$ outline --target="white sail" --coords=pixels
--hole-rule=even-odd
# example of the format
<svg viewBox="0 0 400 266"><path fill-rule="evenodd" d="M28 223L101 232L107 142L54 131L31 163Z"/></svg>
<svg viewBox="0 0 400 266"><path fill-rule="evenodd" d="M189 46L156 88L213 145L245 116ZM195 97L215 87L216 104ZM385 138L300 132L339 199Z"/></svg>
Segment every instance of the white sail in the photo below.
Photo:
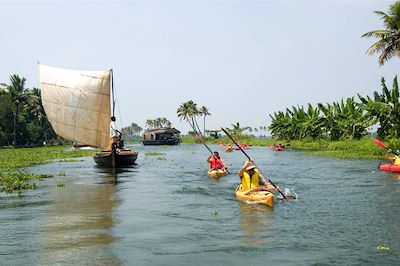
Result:
<svg viewBox="0 0 400 266"><path fill-rule="evenodd" d="M39 65L41 94L42 102L47 117L56 133L65 139L98 147L106 148L108 144L109 140L110 106L110 83L111 71L82 71L57 68L43 65Z"/></svg>

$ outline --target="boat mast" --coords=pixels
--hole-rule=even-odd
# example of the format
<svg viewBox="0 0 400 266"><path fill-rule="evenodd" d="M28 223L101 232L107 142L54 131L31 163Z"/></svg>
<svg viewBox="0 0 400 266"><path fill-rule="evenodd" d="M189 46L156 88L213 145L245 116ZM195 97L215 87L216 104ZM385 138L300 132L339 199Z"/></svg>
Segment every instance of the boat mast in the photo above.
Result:
<svg viewBox="0 0 400 266"><path fill-rule="evenodd" d="M111 84L112 100L112 116L115 116L115 104L114 89L113 73L113 69L110 70L111 74Z"/></svg>
<svg viewBox="0 0 400 266"><path fill-rule="evenodd" d="M114 90L113 73L113 69L110 70L111 76L111 83L112 101L112 115L114 118L115 114L115 107ZM112 167L115 168L115 149L113 144L112 146L111 153Z"/></svg>

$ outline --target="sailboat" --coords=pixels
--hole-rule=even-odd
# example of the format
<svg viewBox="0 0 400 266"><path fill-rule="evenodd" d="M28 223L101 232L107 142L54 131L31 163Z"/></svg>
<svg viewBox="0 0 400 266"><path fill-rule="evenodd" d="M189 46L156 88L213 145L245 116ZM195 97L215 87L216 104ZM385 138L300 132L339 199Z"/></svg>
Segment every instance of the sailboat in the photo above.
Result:
<svg viewBox="0 0 400 266"><path fill-rule="evenodd" d="M100 71L86 71L65 69L39 64L40 83L42 103L47 117L53 128L56 133L63 138L68 140L102 148L102 151L93 155L95 161L99 166L116 167L130 165L134 164L137 158L138 152L123 148L123 142L120 136L117 146L113 144L111 149L106 149L109 145L111 108L111 101L113 106L112 116L114 116L114 110L115 106L113 82L113 74L112 70ZM110 95L110 90L112 94L112 102Z"/></svg>

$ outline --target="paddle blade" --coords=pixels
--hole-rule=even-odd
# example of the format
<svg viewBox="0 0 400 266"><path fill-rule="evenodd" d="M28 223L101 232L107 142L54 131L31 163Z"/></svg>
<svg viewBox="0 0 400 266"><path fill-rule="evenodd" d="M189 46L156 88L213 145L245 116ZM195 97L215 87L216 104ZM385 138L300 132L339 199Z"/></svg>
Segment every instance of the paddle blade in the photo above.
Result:
<svg viewBox="0 0 400 266"><path fill-rule="evenodd" d="M373 140L375 144L383 148L387 149L387 147L383 144L385 143L383 143L377 139L375 137Z"/></svg>
<svg viewBox="0 0 400 266"><path fill-rule="evenodd" d="M285 195L285 199L288 200L292 199L296 199L296 196L292 195Z"/></svg>

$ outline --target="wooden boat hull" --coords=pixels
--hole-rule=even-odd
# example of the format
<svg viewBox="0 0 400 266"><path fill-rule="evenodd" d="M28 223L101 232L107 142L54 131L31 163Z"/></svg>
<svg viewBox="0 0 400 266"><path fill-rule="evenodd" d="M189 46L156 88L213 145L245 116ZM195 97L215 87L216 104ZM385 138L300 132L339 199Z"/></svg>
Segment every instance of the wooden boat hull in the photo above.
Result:
<svg viewBox="0 0 400 266"><path fill-rule="evenodd" d="M93 155L94 161L95 161L97 165L105 167L120 167L132 165L134 164L137 158L138 152L130 150L124 149L120 149L122 150L106 151L102 151ZM113 159L114 157L114 161L113 163Z"/></svg>
<svg viewBox="0 0 400 266"><path fill-rule="evenodd" d="M211 169L209 170L208 171L208 175L209 177L218 178L223 176L227 174L227 171L224 169Z"/></svg>
<svg viewBox="0 0 400 266"><path fill-rule="evenodd" d="M265 205L270 206L272 207L274 203L274 195L272 192L268 191L261 191L251 192L243 191L239 190L239 186L236 190L236 198L243 201L257 203Z"/></svg>
<svg viewBox="0 0 400 266"><path fill-rule="evenodd" d="M168 139L164 140L144 140L142 141L143 145L177 145L181 142L180 141L179 139Z"/></svg>

